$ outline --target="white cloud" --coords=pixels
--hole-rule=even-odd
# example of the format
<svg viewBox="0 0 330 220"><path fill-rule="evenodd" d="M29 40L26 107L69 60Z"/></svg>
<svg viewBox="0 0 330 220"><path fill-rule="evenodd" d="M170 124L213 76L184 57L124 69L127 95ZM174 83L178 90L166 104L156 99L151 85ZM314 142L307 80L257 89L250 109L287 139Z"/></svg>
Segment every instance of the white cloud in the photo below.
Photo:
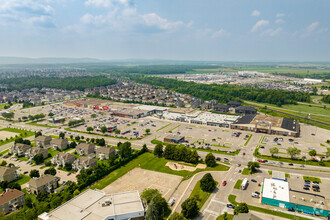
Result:
<svg viewBox="0 0 330 220"><path fill-rule="evenodd" d="M323 33L324 33L328 31L328 28L322 28L318 30L317 33L320 33L318 34Z"/></svg>
<svg viewBox="0 0 330 220"><path fill-rule="evenodd" d="M276 17L280 18L278 17L284 17L286 15L283 13L277 13L276 16Z"/></svg>
<svg viewBox="0 0 330 220"><path fill-rule="evenodd" d="M280 24L281 23L285 23L285 20L281 19L277 19L276 18L275 23Z"/></svg>
<svg viewBox="0 0 330 220"><path fill-rule="evenodd" d="M97 14L86 13L86 14L82 16L80 20L82 24L95 26L100 27L109 28L113 30L123 31L132 30L146 32L153 32L166 31L173 30L180 26L185 24L181 21L170 21L166 19L155 13L140 14L134 4L129 0L88 0L84 2L86 6L90 6L99 7L105 9L105 12ZM191 26L193 22L190 22L187 27Z"/></svg>
<svg viewBox="0 0 330 220"><path fill-rule="evenodd" d="M268 29L261 33L260 36L274 36L278 34L283 30L281 29L283 28L279 27L275 29Z"/></svg>
<svg viewBox="0 0 330 220"><path fill-rule="evenodd" d="M256 31L263 26L267 26L269 23L269 21L267 20L260 20L257 22L256 23L251 29L251 32L255 32Z"/></svg>
<svg viewBox="0 0 330 220"><path fill-rule="evenodd" d="M319 22L313 22L313 23L309 25L306 29L306 33L307 32L309 33L315 30L319 25Z"/></svg>
<svg viewBox="0 0 330 220"><path fill-rule="evenodd" d="M0 0L0 24L5 25L12 23L22 23L25 25L31 25L45 27L55 27L55 26L52 20L52 17L54 13L54 9L49 5L50 1L48 0L9 0L11 1L5 0Z"/></svg>
<svg viewBox="0 0 330 220"><path fill-rule="evenodd" d="M217 31L216 31L212 34L212 38L225 37L231 36L231 34L227 31L221 28L222 29L220 29Z"/></svg>
<svg viewBox="0 0 330 220"><path fill-rule="evenodd" d="M251 17L252 16L258 17L260 15L260 11L256 10L255 10L251 13Z"/></svg>

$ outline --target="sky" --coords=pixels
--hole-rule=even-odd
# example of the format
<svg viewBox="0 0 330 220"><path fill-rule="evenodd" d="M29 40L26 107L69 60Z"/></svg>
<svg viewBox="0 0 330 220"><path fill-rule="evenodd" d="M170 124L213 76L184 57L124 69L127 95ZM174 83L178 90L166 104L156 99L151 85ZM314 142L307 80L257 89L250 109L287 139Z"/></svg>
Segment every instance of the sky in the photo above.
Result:
<svg viewBox="0 0 330 220"><path fill-rule="evenodd" d="M0 56L33 57L68 57L77 58L86 57L110 60L131 59L159 59L172 60L225 61L330 61L330 0L324 0L151 0L0 0Z"/></svg>

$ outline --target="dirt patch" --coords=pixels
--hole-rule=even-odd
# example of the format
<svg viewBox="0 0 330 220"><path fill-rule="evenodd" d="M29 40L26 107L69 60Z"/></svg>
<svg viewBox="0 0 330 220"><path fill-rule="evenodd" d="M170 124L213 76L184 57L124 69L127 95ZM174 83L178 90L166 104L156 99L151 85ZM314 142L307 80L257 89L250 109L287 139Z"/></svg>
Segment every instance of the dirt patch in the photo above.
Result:
<svg viewBox="0 0 330 220"><path fill-rule="evenodd" d="M17 135L20 135L18 133L5 131L0 131L0 139L6 140L4 139L8 138L9 140L9 138L14 137Z"/></svg>
<svg viewBox="0 0 330 220"><path fill-rule="evenodd" d="M180 182L183 177L175 175L168 174L152 171L146 170L139 168L135 168L122 177L117 180L103 189L107 193L116 193L128 191L137 190L141 193L144 189L149 188L158 189L165 199L168 200L171 195Z"/></svg>
<svg viewBox="0 0 330 220"><path fill-rule="evenodd" d="M172 162L167 162L166 167L167 165L170 169L179 171L184 170L186 170L192 172L196 170L197 169L205 169L206 167L206 165L204 164L199 164L195 167L184 165L178 163Z"/></svg>

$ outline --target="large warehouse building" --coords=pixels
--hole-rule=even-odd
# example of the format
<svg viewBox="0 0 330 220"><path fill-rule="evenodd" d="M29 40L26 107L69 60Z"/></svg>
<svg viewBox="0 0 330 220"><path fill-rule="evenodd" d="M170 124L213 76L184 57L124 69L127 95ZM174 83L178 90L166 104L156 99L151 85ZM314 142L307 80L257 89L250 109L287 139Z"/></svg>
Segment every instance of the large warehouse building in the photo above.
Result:
<svg viewBox="0 0 330 220"><path fill-rule="evenodd" d="M106 194L102 191L98 190L94 190L88 189L72 199L55 209L48 213L43 213L37 217L38 219L45 220L67 220L65 219L76 220L86 219L95 220L125 220L129 219L134 220L143 220L145 213L144 206L140 198L138 191L125 192L121 193L111 194Z"/></svg>
<svg viewBox="0 0 330 220"><path fill-rule="evenodd" d="M300 129L299 122L296 120L291 119L282 117L278 117L265 115L245 115L239 118L233 123L230 126L231 129L236 129L248 131L253 131L259 133L263 133L288 136L299 137L300 133Z"/></svg>

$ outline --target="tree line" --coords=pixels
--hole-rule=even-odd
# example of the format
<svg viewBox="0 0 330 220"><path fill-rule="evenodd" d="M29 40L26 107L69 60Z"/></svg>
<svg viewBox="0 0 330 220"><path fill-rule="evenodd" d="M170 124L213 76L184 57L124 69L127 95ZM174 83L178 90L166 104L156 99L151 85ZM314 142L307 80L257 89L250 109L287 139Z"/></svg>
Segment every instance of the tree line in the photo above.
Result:
<svg viewBox="0 0 330 220"><path fill-rule="evenodd" d="M83 90L87 88L92 88L101 86L105 86L114 84L117 82L115 79L111 79L105 76L88 76L66 77L50 77L32 76L30 77L24 77L10 78L0 79L0 84L6 84L9 91L10 90L19 90L35 88L41 89L44 88L52 88L70 90Z"/></svg>
<svg viewBox="0 0 330 220"><path fill-rule="evenodd" d="M276 89L269 89L254 87L245 87L236 85L224 84L221 85L217 84L204 84L192 82L179 81L174 79L163 78L155 77L149 77L142 75L135 75L131 74L126 76L135 82L147 84L175 91L182 93L191 95L204 100L208 100L217 99L221 103L226 103L233 100L245 100L268 103L273 104L280 106L284 104L295 104L298 102L310 102L311 98L309 92L292 91L288 91Z"/></svg>

